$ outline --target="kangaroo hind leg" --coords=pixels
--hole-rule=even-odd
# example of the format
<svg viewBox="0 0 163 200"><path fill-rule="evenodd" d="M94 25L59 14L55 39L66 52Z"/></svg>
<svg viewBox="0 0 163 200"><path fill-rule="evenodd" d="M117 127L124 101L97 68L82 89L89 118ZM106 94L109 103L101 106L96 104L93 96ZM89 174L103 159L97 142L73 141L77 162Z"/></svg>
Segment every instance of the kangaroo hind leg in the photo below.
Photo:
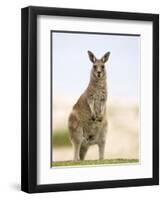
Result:
<svg viewBox="0 0 163 200"><path fill-rule="evenodd" d="M80 160L84 160L85 157L88 150L88 145L87 145L83 143L82 142L80 149Z"/></svg>
<svg viewBox="0 0 163 200"><path fill-rule="evenodd" d="M83 139L83 130L81 126L80 125L80 124L77 113L76 112L72 112L69 118L69 126L70 136L72 143L74 147L74 160L78 160L80 159L79 152L80 154L80 149Z"/></svg>
<svg viewBox="0 0 163 200"><path fill-rule="evenodd" d="M104 159L104 154L106 139L107 127L107 123L102 129L101 131L100 138L98 143L99 151L99 159L102 160Z"/></svg>

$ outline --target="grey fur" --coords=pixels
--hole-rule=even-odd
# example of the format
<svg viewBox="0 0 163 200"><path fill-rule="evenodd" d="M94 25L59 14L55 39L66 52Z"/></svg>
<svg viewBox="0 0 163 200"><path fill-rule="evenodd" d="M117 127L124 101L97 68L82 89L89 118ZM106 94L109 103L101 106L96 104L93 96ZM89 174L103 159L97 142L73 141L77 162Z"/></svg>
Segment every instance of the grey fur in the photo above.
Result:
<svg viewBox="0 0 163 200"><path fill-rule="evenodd" d="M70 137L72 143L74 147L74 160L83 160L86 154L89 147L94 144L97 144L99 148L99 159L104 159L104 151L106 138L107 126L106 106L107 96L106 70L104 64L109 59L110 52L107 52L101 59L97 59L92 52L88 51L89 58L93 64L91 72L90 81L88 86L84 93L80 97L77 102L73 107L72 111L70 114L68 122Z"/></svg>

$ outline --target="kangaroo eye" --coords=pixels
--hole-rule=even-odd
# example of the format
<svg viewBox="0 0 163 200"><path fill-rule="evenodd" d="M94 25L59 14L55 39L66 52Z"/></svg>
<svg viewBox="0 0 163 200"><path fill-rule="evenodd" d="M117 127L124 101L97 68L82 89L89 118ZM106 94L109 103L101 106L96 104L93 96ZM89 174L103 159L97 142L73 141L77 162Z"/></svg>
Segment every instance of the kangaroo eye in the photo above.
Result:
<svg viewBox="0 0 163 200"><path fill-rule="evenodd" d="M101 68L104 69L104 65L102 65Z"/></svg>
<svg viewBox="0 0 163 200"><path fill-rule="evenodd" d="M97 67L97 65L92 66L94 67L95 70Z"/></svg>

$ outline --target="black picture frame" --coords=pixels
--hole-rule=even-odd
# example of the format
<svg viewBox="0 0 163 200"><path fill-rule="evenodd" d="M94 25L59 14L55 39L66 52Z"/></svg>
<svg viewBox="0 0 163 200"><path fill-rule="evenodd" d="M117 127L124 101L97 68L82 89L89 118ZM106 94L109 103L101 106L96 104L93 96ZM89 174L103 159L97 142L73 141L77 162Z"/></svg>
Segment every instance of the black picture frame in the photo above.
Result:
<svg viewBox="0 0 163 200"><path fill-rule="evenodd" d="M65 191L72 190L95 189L106 188L125 187L136 186L159 185L159 15L157 14L132 13L124 12L103 11L95 10L70 9L62 8L40 7L30 6L21 9L21 190L30 193L44 192ZM37 17L38 15L82 17L92 18L132 20L145 21L151 21L153 24L153 178L144 178L136 179L105 181L85 182L39 185L37 183Z"/></svg>

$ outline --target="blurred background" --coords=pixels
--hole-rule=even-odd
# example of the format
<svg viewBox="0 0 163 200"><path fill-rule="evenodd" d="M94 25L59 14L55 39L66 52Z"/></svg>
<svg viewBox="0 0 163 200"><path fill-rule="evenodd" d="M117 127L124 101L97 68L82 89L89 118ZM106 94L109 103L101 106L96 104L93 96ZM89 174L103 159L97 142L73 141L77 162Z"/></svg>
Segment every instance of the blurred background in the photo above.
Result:
<svg viewBox="0 0 163 200"><path fill-rule="evenodd" d="M139 92L140 64L140 36L122 35L112 35L71 33L53 32L52 35L52 69L53 73L52 80L52 93L53 99L52 122L52 161L61 161L72 160L73 156L73 149L69 139L68 126L68 118L73 106L86 88L89 82L90 72L92 65L88 58L87 51L90 50L94 53L97 58L101 58L105 52L109 51L112 53L107 64L106 62L108 93L107 109L108 121L108 129L105 153L105 159L119 158L132 159L139 159L139 151L140 147L139 140L140 133L139 132ZM98 149L97 145L93 145L88 151L86 158L90 160L98 159Z"/></svg>

